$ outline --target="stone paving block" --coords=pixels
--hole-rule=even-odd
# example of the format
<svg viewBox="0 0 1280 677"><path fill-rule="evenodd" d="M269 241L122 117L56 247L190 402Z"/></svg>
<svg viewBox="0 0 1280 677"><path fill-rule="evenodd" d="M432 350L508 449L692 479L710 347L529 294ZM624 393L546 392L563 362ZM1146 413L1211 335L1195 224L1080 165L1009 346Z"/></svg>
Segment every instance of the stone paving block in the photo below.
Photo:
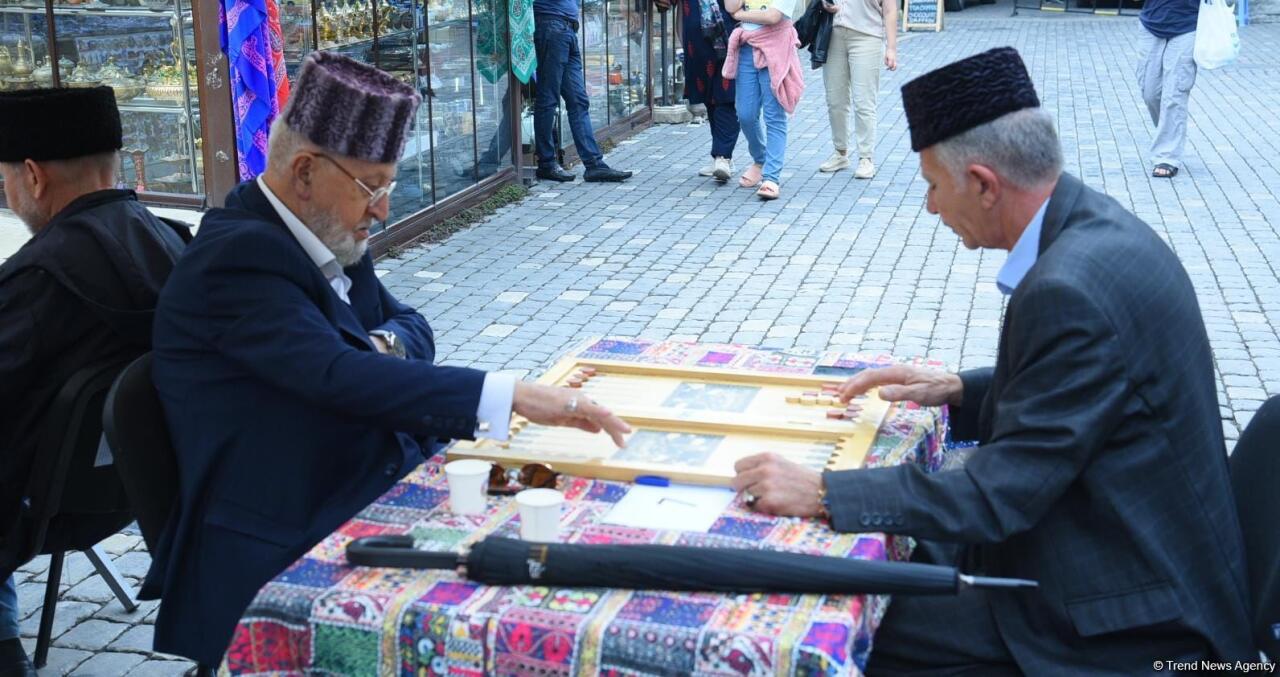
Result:
<svg viewBox="0 0 1280 677"><path fill-rule="evenodd" d="M49 675L68 675L80 665L93 656L91 652L82 650L65 648L54 646L50 648L46 665L37 672L42 676Z"/></svg>
<svg viewBox="0 0 1280 677"><path fill-rule="evenodd" d="M145 656L135 653L103 652L95 655L78 666L71 674L89 677L117 677L132 674L132 670L145 660Z"/></svg>
<svg viewBox="0 0 1280 677"><path fill-rule="evenodd" d="M150 659L132 668L129 673L129 677L181 677L188 670L194 667L194 663L182 661Z"/></svg>
<svg viewBox="0 0 1280 677"><path fill-rule="evenodd" d="M128 629L129 624L119 623L98 619L88 619L77 624L65 633L57 637L57 645L90 650L96 650L106 646Z"/></svg>
<svg viewBox="0 0 1280 677"><path fill-rule="evenodd" d="M53 622L51 635L55 640L64 633L84 620L92 616L101 606L100 604L89 602L64 601L57 604ZM38 630L41 611L34 611L20 623L20 635L35 637Z"/></svg>

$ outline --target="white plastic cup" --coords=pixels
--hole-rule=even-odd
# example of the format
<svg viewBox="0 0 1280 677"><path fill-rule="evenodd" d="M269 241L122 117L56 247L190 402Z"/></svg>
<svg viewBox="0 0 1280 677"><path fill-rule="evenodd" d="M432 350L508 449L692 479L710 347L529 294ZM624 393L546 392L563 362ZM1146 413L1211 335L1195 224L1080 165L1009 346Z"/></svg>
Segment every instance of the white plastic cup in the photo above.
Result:
<svg viewBox="0 0 1280 677"><path fill-rule="evenodd" d="M552 489L538 488L521 491L515 496L520 517L520 534L522 539L526 541L550 543L558 541L561 514L564 498L562 493Z"/></svg>
<svg viewBox="0 0 1280 677"><path fill-rule="evenodd" d="M485 513L487 498L487 483L492 463L476 459L462 459L446 463L444 468L448 482L450 495L449 499L451 511L457 515L472 515Z"/></svg>

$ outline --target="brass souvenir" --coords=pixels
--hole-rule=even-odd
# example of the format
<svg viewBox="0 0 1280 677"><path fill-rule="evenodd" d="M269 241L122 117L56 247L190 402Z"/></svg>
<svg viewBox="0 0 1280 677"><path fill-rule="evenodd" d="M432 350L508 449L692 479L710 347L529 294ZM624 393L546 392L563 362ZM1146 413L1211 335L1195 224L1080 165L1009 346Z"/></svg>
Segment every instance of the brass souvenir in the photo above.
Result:
<svg viewBox="0 0 1280 677"><path fill-rule="evenodd" d="M98 71L98 77L103 84L111 87L117 102L125 102L142 94L145 88L145 83L140 79L132 76L124 69L115 64L114 57L109 57L107 63Z"/></svg>

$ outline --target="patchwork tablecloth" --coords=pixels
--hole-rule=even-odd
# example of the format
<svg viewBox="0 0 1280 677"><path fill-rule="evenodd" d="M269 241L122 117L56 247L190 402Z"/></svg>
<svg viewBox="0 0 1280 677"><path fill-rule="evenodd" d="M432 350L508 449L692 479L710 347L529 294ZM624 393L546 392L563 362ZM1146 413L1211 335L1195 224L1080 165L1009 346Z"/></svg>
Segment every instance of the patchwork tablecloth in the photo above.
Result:
<svg viewBox="0 0 1280 677"><path fill-rule="evenodd" d="M258 592L238 626L221 670L233 674L317 672L350 675L712 675L859 674L866 664L874 633L889 601L886 596L744 595L534 587L500 588L475 585L453 572L358 568L346 565L345 549L350 540L367 535L411 533L425 549L460 549L490 533L518 538L518 515L512 498L491 496L486 515L456 516L449 512L441 457L430 459ZM629 489L625 483L566 477L563 487L567 500L561 531L565 543L650 543L772 549L860 559L907 559L911 539L874 534L836 534L822 521L760 516L736 500L707 533L657 531L601 524L600 520ZM855 371L894 363L894 358L831 353L785 353L722 345L608 339L595 342L581 353L584 357L782 373L827 374L838 380ZM892 408L867 459L868 467L916 463L932 471L942 465L946 411L898 404Z"/></svg>

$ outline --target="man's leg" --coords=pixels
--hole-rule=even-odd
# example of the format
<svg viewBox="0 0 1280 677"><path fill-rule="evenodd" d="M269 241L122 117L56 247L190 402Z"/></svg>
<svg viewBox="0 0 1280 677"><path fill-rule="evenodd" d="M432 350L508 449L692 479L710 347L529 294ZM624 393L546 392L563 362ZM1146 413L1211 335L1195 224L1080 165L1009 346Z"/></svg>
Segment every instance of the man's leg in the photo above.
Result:
<svg viewBox="0 0 1280 677"><path fill-rule="evenodd" d="M828 60L822 69L833 147L837 153L846 154L849 147L849 121L851 90L851 82L850 78L853 56L849 51L850 44L848 37L853 31L841 26L833 26L828 51Z"/></svg>
<svg viewBox="0 0 1280 677"><path fill-rule="evenodd" d="M1151 152L1153 164L1166 164L1176 167L1181 167L1186 138L1189 94L1196 79L1197 69L1194 60L1194 49L1195 33L1191 32L1168 40L1163 53L1163 80L1159 106L1160 112Z"/></svg>
<svg viewBox="0 0 1280 677"><path fill-rule="evenodd" d="M964 588L957 596L894 596L880 627L873 637L871 653L865 673L869 676L880 675L944 673L950 675L1022 675L998 631L985 592ZM921 542L912 558L913 562L955 565L955 548L942 544Z"/></svg>
<svg viewBox="0 0 1280 677"><path fill-rule="evenodd" d="M589 115L589 99L585 89L584 68L577 33L568 33L572 38L568 43L563 75L560 91L566 105L566 110L576 148L585 168L590 169L601 164L602 156L594 136L594 132Z"/></svg>
<svg viewBox="0 0 1280 677"><path fill-rule="evenodd" d="M859 158L873 159L876 129L878 87L884 56L884 44L881 38L855 32L850 41L849 54L850 81L852 85L855 114L855 134Z"/></svg>
<svg viewBox="0 0 1280 677"><path fill-rule="evenodd" d="M35 675L36 673L19 639L18 608L15 577L11 575L0 585L0 674L26 677Z"/></svg>
<svg viewBox="0 0 1280 677"><path fill-rule="evenodd" d="M737 139L740 132L740 127L735 106L731 103L717 103L709 99L706 103L709 125L711 129L712 139L711 155L715 157L732 158Z"/></svg>
<svg viewBox="0 0 1280 677"><path fill-rule="evenodd" d="M535 33L534 38L537 61L537 77L534 112L535 146L539 168L554 165L556 161L556 150L552 131L567 58L567 45L572 39L566 39L567 27L562 19L538 15L535 20Z"/></svg>
<svg viewBox="0 0 1280 677"><path fill-rule="evenodd" d="M1150 33L1144 28L1139 28L1142 34L1142 51L1143 55L1138 64L1137 73L1139 87L1153 123L1158 126L1160 119L1160 110L1161 92L1164 79L1163 72L1163 57L1166 41Z"/></svg>
<svg viewBox="0 0 1280 677"><path fill-rule="evenodd" d="M0 586L0 641L17 638L19 634L19 613L17 600L15 576L11 575Z"/></svg>

